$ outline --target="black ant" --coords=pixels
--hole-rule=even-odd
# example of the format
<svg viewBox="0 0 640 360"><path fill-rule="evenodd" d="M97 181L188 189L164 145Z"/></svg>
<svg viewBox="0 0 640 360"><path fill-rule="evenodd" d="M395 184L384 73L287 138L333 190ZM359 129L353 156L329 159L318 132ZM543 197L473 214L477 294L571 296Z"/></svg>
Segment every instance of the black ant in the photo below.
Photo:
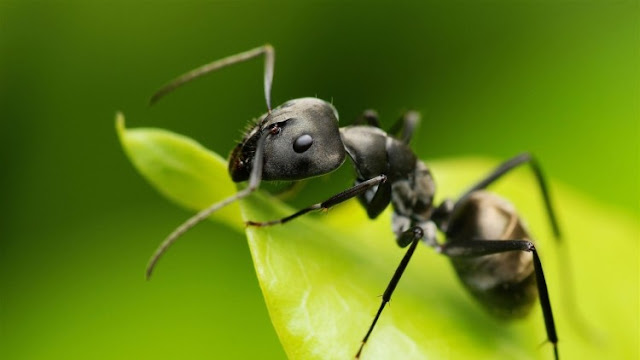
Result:
<svg viewBox="0 0 640 360"><path fill-rule="evenodd" d="M322 202L312 205L284 218L263 222L248 221L246 225L259 227L285 223L314 210L326 209L357 196L370 218L377 218L390 203L393 209L393 229L398 246L408 248L383 294L381 304L354 357L359 358L385 306L389 301L419 242L450 258L459 277L470 293L493 314L507 319L528 314L538 296L542 310L548 339L553 345L554 358L558 359L558 340L543 270L536 248L518 214L508 201L484 189L521 164L529 164L538 182L555 236L559 239L560 233L544 177L536 160L528 153L521 154L506 161L455 200L448 199L437 205L433 203L435 185L429 169L414 153L408 145L419 119L417 112L407 112L388 133L380 129L377 114L367 110L361 118L366 124L339 128L337 111L331 103L315 98L293 99L272 110L270 95L274 69L274 50L269 44L204 65L183 75L161 88L151 99L152 104L179 86L215 70L260 56L265 55L264 90L268 112L262 116L230 154L229 171L233 182L248 181L248 186L234 195L201 211L185 222L166 238L151 258L146 274L149 279L157 262L170 245L185 232L217 210L254 192L262 181L282 180L295 181L329 173L341 166L347 156L353 162L357 176L354 186ZM440 244L436 238L437 229L446 235L446 241ZM401 133L398 138L390 134Z"/></svg>

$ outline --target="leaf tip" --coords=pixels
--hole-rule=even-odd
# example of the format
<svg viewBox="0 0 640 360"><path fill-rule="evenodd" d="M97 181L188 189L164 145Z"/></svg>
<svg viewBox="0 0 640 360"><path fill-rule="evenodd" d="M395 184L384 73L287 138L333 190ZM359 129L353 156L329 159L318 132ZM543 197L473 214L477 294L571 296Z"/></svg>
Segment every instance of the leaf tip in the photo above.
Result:
<svg viewBox="0 0 640 360"><path fill-rule="evenodd" d="M123 113L118 111L117 113L116 111L115 121L115 125L116 131L118 134L121 139L123 135L125 130L125 118L123 114Z"/></svg>

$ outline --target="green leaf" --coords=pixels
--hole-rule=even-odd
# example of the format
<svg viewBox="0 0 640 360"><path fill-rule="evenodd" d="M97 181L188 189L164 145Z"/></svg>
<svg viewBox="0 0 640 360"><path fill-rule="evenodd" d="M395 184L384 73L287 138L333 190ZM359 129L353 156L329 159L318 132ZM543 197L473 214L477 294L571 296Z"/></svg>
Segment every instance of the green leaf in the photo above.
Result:
<svg viewBox="0 0 640 360"><path fill-rule="evenodd" d="M293 359L348 359L353 357L380 303L379 299L404 252L396 246L390 227L389 211L372 222L354 200L322 214L311 214L281 226L246 229L258 279L274 326L288 356ZM565 237L561 245L554 243L544 212L540 195L528 169L522 168L509 175L492 189L511 199L526 219L536 237L547 279L560 340L559 347L562 358L637 358L638 320L638 220L625 212L597 203L561 184L550 182ZM507 358L552 358L550 345L539 346L546 338L541 312L537 306L525 320L505 322L492 318L464 291L447 259L424 246L420 246L363 352L363 359L462 358L484 359ZM125 130L121 116L118 121L118 130L124 148L137 169L164 195L188 208L199 209L236 191L227 176L224 160L187 138L157 129ZM439 195L452 197L493 168L498 163L484 159L454 159L429 162L439 188ZM294 210L268 194L258 192L241 203L243 220L268 220L291 214ZM240 229L242 225L235 209L228 209L211 217Z"/></svg>
<svg viewBox="0 0 640 360"><path fill-rule="evenodd" d="M116 130L122 146L135 168L163 195L179 205L192 210L201 210L216 201L235 193L236 188L227 174L227 169L225 160L217 154L208 150L195 141L187 137L161 129L151 128L126 129L124 116L119 112L116 116ZM213 215L212 219L220 221L237 229L242 229L244 225L239 216L239 209L237 204L232 204Z"/></svg>

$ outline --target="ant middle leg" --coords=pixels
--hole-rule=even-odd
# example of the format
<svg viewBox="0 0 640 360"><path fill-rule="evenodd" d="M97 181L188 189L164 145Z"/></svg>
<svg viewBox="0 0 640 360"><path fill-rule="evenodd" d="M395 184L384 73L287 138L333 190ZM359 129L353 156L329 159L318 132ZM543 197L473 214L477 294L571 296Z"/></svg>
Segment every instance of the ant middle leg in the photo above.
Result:
<svg viewBox="0 0 640 360"><path fill-rule="evenodd" d="M424 232L422 228L418 226L413 226L398 236L398 244L409 244L409 248L402 259L382 296L382 302L367 332L364 337L355 357L357 359L359 358L365 345L369 338L384 308L389 301L407 266L417 246L417 245L424 236Z"/></svg>

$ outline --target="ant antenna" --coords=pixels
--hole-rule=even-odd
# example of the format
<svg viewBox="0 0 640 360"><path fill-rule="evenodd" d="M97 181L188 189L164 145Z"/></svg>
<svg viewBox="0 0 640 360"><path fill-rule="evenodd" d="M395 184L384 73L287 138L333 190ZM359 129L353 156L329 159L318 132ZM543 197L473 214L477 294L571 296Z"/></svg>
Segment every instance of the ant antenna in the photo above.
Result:
<svg viewBox="0 0 640 360"><path fill-rule="evenodd" d="M171 245L183 234L197 224L208 217L214 212L228 205L249 195L254 191L258 189L262 176L262 172L264 155L264 143L269 131L265 131L258 141L252 169L247 187L237 193L202 210L184 222L177 228L162 242L153 255L150 260L146 270L146 279L149 280L158 261Z"/></svg>
<svg viewBox="0 0 640 360"><path fill-rule="evenodd" d="M256 151L253 161L248 186L237 193L202 210L183 223L170 234L160 245L151 258L146 270L146 279L150 278L157 262L172 244L187 231L216 211L247 196L257 189L261 181L264 156L264 143L269 131L265 131L260 137L256 146ZM177 88L195 79L224 67L249 60L264 54L265 55L264 86L265 98L269 115L271 111L271 90L273 78L275 54L273 47L268 43L260 47L215 61L195 69L182 75L165 85L150 98L150 105L154 104L160 99Z"/></svg>
<svg viewBox="0 0 640 360"><path fill-rule="evenodd" d="M218 60L202 66L186 73L166 84L153 95L150 100L150 105L154 104L163 97L177 88L195 79L227 66L243 62L264 54L265 58L264 79L264 88L265 96L268 112L271 113L271 91L274 69L275 53L273 47L268 43L263 46Z"/></svg>

